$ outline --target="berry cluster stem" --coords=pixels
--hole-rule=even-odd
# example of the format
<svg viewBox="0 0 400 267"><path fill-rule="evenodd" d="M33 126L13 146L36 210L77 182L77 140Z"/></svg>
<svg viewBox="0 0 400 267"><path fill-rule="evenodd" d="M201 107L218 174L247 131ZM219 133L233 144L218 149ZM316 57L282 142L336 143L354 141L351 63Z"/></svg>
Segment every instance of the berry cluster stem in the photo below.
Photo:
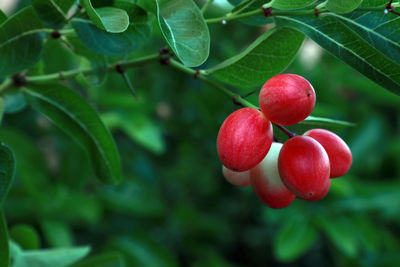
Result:
<svg viewBox="0 0 400 267"><path fill-rule="evenodd" d="M281 125L275 124L273 124L283 132L290 138L297 136L297 134L293 132L292 132L285 127Z"/></svg>

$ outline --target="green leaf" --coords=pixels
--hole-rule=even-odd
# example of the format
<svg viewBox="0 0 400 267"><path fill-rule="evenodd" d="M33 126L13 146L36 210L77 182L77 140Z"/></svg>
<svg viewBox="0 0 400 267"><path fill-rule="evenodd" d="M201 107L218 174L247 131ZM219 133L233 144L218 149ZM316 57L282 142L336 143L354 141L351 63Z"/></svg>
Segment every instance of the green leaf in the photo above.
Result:
<svg viewBox="0 0 400 267"><path fill-rule="evenodd" d="M324 217L319 217L317 221L319 225L334 245L344 254L349 257L355 257L358 253L358 245L357 240L355 236L354 230L351 223L348 219L340 218L332 218L328 219Z"/></svg>
<svg viewBox="0 0 400 267"><path fill-rule="evenodd" d="M7 20L7 16L0 8L0 25L5 21Z"/></svg>
<svg viewBox="0 0 400 267"><path fill-rule="evenodd" d="M3 98L0 98L0 126L3 120L3 118L5 111L5 102Z"/></svg>
<svg viewBox="0 0 400 267"><path fill-rule="evenodd" d="M344 121L331 119L327 118L318 117L312 116L308 116L306 119L299 123L302 124L309 125L313 125L321 127L339 126L344 127L352 127L356 126L356 124Z"/></svg>
<svg viewBox="0 0 400 267"><path fill-rule="evenodd" d="M2 206L4 202L8 192L12 184L14 178L15 170L15 159L13 151L7 146L3 144L0 144L0 207Z"/></svg>
<svg viewBox="0 0 400 267"><path fill-rule="evenodd" d="M390 1L384 0L363 0L360 6L361 7L373 7L382 6L386 6L386 4Z"/></svg>
<svg viewBox="0 0 400 267"><path fill-rule="evenodd" d="M176 260L171 252L163 245L158 242L156 242L147 235L140 233L135 233L134 235L130 236L119 237L112 241L110 246L115 249L124 254L127 266L146 266L169 267L174 267L178 266L177 260Z"/></svg>
<svg viewBox="0 0 400 267"><path fill-rule="evenodd" d="M73 246L73 236L70 228L68 224L62 221L54 220L43 220L41 225L43 234L45 236L46 240L51 247L69 247Z"/></svg>
<svg viewBox="0 0 400 267"><path fill-rule="evenodd" d="M91 85L99 85L104 81L107 76L107 59L104 55L98 54L86 48L79 39L75 36L68 36L68 41L72 46L73 52L88 59L90 62L92 70L93 68L93 72L87 79Z"/></svg>
<svg viewBox="0 0 400 267"><path fill-rule="evenodd" d="M40 18L44 23L48 27L56 29L62 29L67 22L67 14L72 5L74 4L75 0L31 0L32 5L35 10Z"/></svg>
<svg viewBox="0 0 400 267"><path fill-rule="evenodd" d="M121 178L121 165L119 155L116 146L110 133L102 122L94 109L82 98L79 95L60 84L42 84L24 89L26 96L33 107L47 116L58 126L72 137L78 143L84 147L88 153L92 163L95 173L100 180L106 183L118 183Z"/></svg>
<svg viewBox="0 0 400 267"><path fill-rule="evenodd" d="M76 32L79 38L86 47L95 53L112 56L120 56L128 54L134 50L144 45L150 37L151 29L149 25L150 18L144 10L136 5L125 2L123 7L121 3L121 8L128 6L129 8L130 24L126 31L122 33L109 33L97 28L89 19L76 18L72 20L72 25ZM115 2L116 5L121 2Z"/></svg>
<svg viewBox="0 0 400 267"><path fill-rule="evenodd" d="M11 242L13 265L13 267L55 267L53 266L62 267L67 267L85 257L90 251L90 247L81 247L67 248L53 249L33 250L25 251L21 249L18 245L13 242Z"/></svg>
<svg viewBox="0 0 400 267"><path fill-rule="evenodd" d="M274 8L286 10L303 8L310 5L315 2L317 1L315 0L275 0L272 6Z"/></svg>
<svg viewBox="0 0 400 267"><path fill-rule="evenodd" d="M297 31L285 28L273 29L263 34L245 50L241 53L227 60L208 70L207 73L219 80L232 85L241 86L252 86L260 84L264 82L269 78L282 72L294 59L304 39L304 35Z"/></svg>
<svg viewBox="0 0 400 267"><path fill-rule="evenodd" d="M5 267L11 266L10 265L10 254L8 233L6 220L4 214L4 213L1 209L0 212L0 266Z"/></svg>
<svg viewBox="0 0 400 267"><path fill-rule="evenodd" d="M277 259L284 262L288 262L294 260L302 255L308 251L312 247L315 242L317 238L317 232L303 217L299 216L292 216L287 220L279 231L274 242L274 252Z"/></svg>
<svg viewBox="0 0 400 267"><path fill-rule="evenodd" d="M106 125L111 129L119 129L123 131L131 138L136 142L154 153L158 154L162 154L165 150L165 143L160 129L149 117L144 114L136 112L129 112L125 114L122 112L111 112L102 115L102 118Z"/></svg>
<svg viewBox="0 0 400 267"><path fill-rule="evenodd" d="M10 235L11 239L17 243L23 248L28 250L33 249L38 249L40 246L40 240L39 236L37 232L32 226L24 224L17 224L12 227L10 231Z"/></svg>
<svg viewBox="0 0 400 267"><path fill-rule="evenodd" d="M101 255L94 256L82 262L73 265L70 267L119 267L123 267L125 266L123 258L121 254L120 253L112 252L108 252L110 253L99 254Z"/></svg>
<svg viewBox="0 0 400 267"><path fill-rule="evenodd" d="M40 33L46 30L32 7L27 7L14 15L0 26L0 77L8 75L23 70L32 66L40 59L43 45Z"/></svg>
<svg viewBox="0 0 400 267"><path fill-rule="evenodd" d="M329 11L337 13L348 13L352 11L358 7L361 3L364 0L328 0L326 7Z"/></svg>
<svg viewBox="0 0 400 267"><path fill-rule="evenodd" d="M210 45L210 37L208 27L197 5L191 0L155 0L157 4L157 11L159 24L164 37L170 47L178 58L182 61L185 66L192 67L198 66L205 62L209 55Z"/></svg>
<svg viewBox="0 0 400 267"><path fill-rule="evenodd" d="M7 114L12 114L17 113L24 109L26 106L26 102L22 93L20 92L15 92L7 94L4 97L4 112Z"/></svg>
<svg viewBox="0 0 400 267"><path fill-rule="evenodd" d="M87 13L92 22L99 28L111 33L119 33L123 32L128 28L129 24L129 16L125 10L113 7L103 7L95 9L92 5L91 0L82 0L81 2Z"/></svg>
<svg viewBox="0 0 400 267"><path fill-rule="evenodd" d="M399 16L391 13L385 14L382 12L357 12L357 11L346 15L330 14L334 17L337 18L358 34L372 46L384 54L393 61L399 63L400 61L400 33L398 30L400 27L400 23Z"/></svg>
<svg viewBox="0 0 400 267"><path fill-rule="evenodd" d="M400 94L400 65L396 64L386 57L379 51L370 46L367 42L337 19L335 17L329 16L319 18L309 17L283 17L279 16L274 19L279 26L285 26L297 29L303 32L325 49L373 81L396 94Z"/></svg>
<svg viewBox="0 0 400 267"><path fill-rule="evenodd" d="M42 197L41 191L46 184L48 175L43 156L34 142L21 132L21 131L9 128L1 127L0 132L0 139L12 147L16 157L17 173L23 187L29 195L29 196L38 198ZM31 178L35 176L35 180Z"/></svg>

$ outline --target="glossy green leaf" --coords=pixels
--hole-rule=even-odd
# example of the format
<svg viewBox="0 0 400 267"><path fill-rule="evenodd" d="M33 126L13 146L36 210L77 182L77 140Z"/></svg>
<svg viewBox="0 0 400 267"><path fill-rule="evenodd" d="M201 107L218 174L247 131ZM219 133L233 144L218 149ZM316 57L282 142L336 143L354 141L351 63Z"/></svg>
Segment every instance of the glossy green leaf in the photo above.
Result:
<svg viewBox="0 0 400 267"><path fill-rule="evenodd" d="M312 125L324 128L325 127L335 126L344 127L352 127L356 126L356 124L344 121L331 119L327 118L318 117L312 116L308 116L306 119L299 123L301 124Z"/></svg>
<svg viewBox="0 0 400 267"><path fill-rule="evenodd" d="M62 29L67 22L67 17L68 11L71 7L74 4L75 0L30 0L34 9L35 9L37 13L40 18L48 27L56 29Z"/></svg>
<svg viewBox="0 0 400 267"><path fill-rule="evenodd" d="M297 31L285 28L271 30L262 35L245 50L241 53L231 58L208 70L207 73L219 80L232 85L243 86L251 86L260 84L264 82L269 78L282 72L294 59L304 39L304 35Z"/></svg>
<svg viewBox="0 0 400 267"><path fill-rule="evenodd" d="M7 20L7 16L0 8L0 25L5 21Z"/></svg>
<svg viewBox="0 0 400 267"><path fill-rule="evenodd" d="M275 0L272 6L274 8L286 10L303 8L310 5L315 2L317 1L315 0Z"/></svg>
<svg viewBox="0 0 400 267"><path fill-rule="evenodd" d="M15 170L15 165L16 165L13 151L6 145L2 144L0 144L0 207L2 206L4 202L8 192L12 184L14 178Z"/></svg>
<svg viewBox="0 0 400 267"><path fill-rule="evenodd" d="M5 267L9 267L10 265L10 254L8 233L6 220L4 214L4 213L1 209L0 212L0 266Z"/></svg>
<svg viewBox="0 0 400 267"><path fill-rule="evenodd" d="M329 11L337 13L348 13L352 11L358 7L361 3L364 0L328 0L326 7Z"/></svg>
<svg viewBox="0 0 400 267"><path fill-rule="evenodd" d="M112 136L100 119L96 112L86 101L73 91L59 84L48 84L34 86L24 89L25 94L33 107L47 116L58 126L72 137L78 143L84 147L89 154L96 176L105 183L118 183L121 178L121 165L118 152Z"/></svg>
<svg viewBox="0 0 400 267"><path fill-rule="evenodd" d="M382 12L356 12L344 15L336 14L330 14L334 17L338 19L360 35L360 36L372 46L391 59L399 64L400 60L400 31L398 30L400 27L400 23L399 16L391 13L385 14Z"/></svg>
<svg viewBox="0 0 400 267"><path fill-rule="evenodd" d="M90 20L82 18L76 18L72 20L72 25L81 41L87 48L96 53L112 56L120 56L128 54L134 50L144 45L150 37L151 29L149 23L150 19L146 11L136 5L126 2L124 6L121 5L121 8L128 5L129 7L130 24L126 31L122 33L108 33L96 27Z"/></svg>
<svg viewBox="0 0 400 267"><path fill-rule="evenodd" d="M91 0L82 0L81 3L85 8L88 15L92 22L99 28L111 33L119 33L123 32L128 28L129 24L129 16L125 10L113 7L103 7L95 9L92 5Z"/></svg>
<svg viewBox="0 0 400 267"><path fill-rule="evenodd" d="M277 236L274 242L274 252L277 259L281 261L286 262L291 261L299 257L308 251L313 245L316 241L317 237L317 233L315 229L302 217L298 216L299 217L292 217L285 221L282 227L277 234Z"/></svg>
<svg viewBox="0 0 400 267"><path fill-rule="evenodd" d="M73 265L70 267L94 267L92 266L99 267L124 267L125 265L122 255L120 253L112 252L108 252L110 253L105 253L100 255L94 256L82 262Z"/></svg>
<svg viewBox="0 0 400 267"><path fill-rule="evenodd" d="M12 255L13 263L13 267L66 267L80 260L86 256L90 251L90 247L81 247L65 248L53 249L31 250L26 251L21 249L16 243L12 242L10 244Z"/></svg>
<svg viewBox="0 0 400 267"><path fill-rule="evenodd" d="M322 18L308 17L283 17L279 16L275 18L277 24L281 26L285 26L297 29L303 32L325 49L373 81L392 92L396 94L400 94L400 66L386 57L379 51L375 49L366 41L336 18L331 16L327 16Z"/></svg>
<svg viewBox="0 0 400 267"><path fill-rule="evenodd" d="M349 257L355 257L358 252L358 244L355 235L355 230L352 224L348 219L340 218L332 218L328 219L323 217L319 217L317 221L319 225L328 237L333 244L344 254Z"/></svg>
<svg viewBox="0 0 400 267"><path fill-rule="evenodd" d="M32 7L27 7L14 15L0 26L0 77L14 73L33 66L40 58L42 50L42 39L39 33L46 30Z"/></svg>
<svg viewBox="0 0 400 267"><path fill-rule="evenodd" d="M94 52L86 48L79 39L75 36L68 36L68 41L72 46L73 52L88 59L93 70L93 73L87 77L89 84L98 85L104 81L107 76L107 58L103 55Z"/></svg>
<svg viewBox="0 0 400 267"><path fill-rule="evenodd" d="M177 57L188 67L195 67L200 65L205 62L209 55L210 45L210 37L208 27L197 5L191 0L155 0L157 3L159 24L165 39Z"/></svg>
<svg viewBox="0 0 400 267"><path fill-rule="evenodd" d="M17 224L12 227L10 231L10 237L13 241L17 243L24 249L30 250L31 249L36 249L40 248L40 240L39 235L35 229L32 226L24 224Z"/></svg>

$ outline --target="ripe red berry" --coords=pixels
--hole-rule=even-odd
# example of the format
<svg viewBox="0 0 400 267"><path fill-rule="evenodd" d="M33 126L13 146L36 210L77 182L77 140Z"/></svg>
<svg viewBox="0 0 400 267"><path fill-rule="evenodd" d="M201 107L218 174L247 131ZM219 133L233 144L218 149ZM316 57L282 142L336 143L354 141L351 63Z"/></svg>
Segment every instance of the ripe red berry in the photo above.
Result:
<svg viewBox="0 0 400 267"><path fill-rule="evenodd" d="M322 146L317 141L310 137L304 136L297 136L288 140L283 146L280 153L278 161L278 167L282 180L291 192L295 194L299 198L311 201L319 200L326 189L330 173L330 165L328 155Z"/></svg>
<svg viewBox="0 0 400 267"><path fill-rule="evenodd" d="M310 115L315 105L316 98L314 90L311 84L303 77L293 74L281 74L273 77L264 84L259 95L259 105L264 115L272 122L281 125L290 125L295 124L303 120Z"/></svg>
<svg viewBox="0 0 400 267"><path fill-rule="evenodd" d="M263 203L271 208L277 209L284 208L288 206L292 203L295 198L295 195L289 191L282 181L278 169L278 161L279 153L282 147L282 144L273 142L271 147L266 157L255 167L250 171L251 183L253 189L255 193L258 197Z"/></svg>
<svg viewBox="0 0 400 267"><path fill-rule="evenodd" d="M327 130L321 129L313 129L307 132L303 135L311 137L317 141L323 146L327 153L330 161L330 177L333 178L342 176L346 174L350 168L352 163L352 155L350 150L346 143L337 135Z"/></svg>
<svg viewBox="0 0 400 267"><path fill-rule="evenodd" d="M239 172L249 170L258 164L267 155L273 139L273 132L271 123L261 112L253 108L243 108L234 112L227 117L220 128L217 139L217 149L219 157L223 165L232 170Z"/></svg>
<svg viewBox="0 0 400 267"><path fill-rule="evenodd" d="M250 185L251 181L250 180L250 170L242 172L236 172L229 169L224 166L222 166L222 171L223 175L228 182L234 185L239 186L246 186Z"/></svg>

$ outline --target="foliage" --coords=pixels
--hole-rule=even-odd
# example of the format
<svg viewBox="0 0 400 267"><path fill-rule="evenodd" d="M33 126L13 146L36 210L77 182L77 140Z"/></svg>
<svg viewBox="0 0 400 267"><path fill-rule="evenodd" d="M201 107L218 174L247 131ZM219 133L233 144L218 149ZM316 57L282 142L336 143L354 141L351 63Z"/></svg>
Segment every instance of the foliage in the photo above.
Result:
<svg viewBox="0 0 400 267"><path fill-rule="evenodd" d="M342 1L279 0L271 1L246 0L212 1L174 0L104 0L98 1L20 0L16 10L0 13L0 111L3 118L0 130L0 266L262 266L283 264L329 266L395 266L400 259L400 241L396 236L400 228L399 138L400 70L398 0L390 6L386 0ZM326 128L340 134L350 145L354 158L353 168L346 177L333 180L331 192L324 200L317 203L298 201L285 210L272 210L265 207L256 199L249 188L234 188L223 180L215 146L217 131L224 118L239 106L257 106L257 93L244 98L269 78L281 72L297 73L311 81L317 93L317 105L311 117L289 129L300 134L311 128ZM277 127L273 132L281 141L286 139Z"/></svg>

